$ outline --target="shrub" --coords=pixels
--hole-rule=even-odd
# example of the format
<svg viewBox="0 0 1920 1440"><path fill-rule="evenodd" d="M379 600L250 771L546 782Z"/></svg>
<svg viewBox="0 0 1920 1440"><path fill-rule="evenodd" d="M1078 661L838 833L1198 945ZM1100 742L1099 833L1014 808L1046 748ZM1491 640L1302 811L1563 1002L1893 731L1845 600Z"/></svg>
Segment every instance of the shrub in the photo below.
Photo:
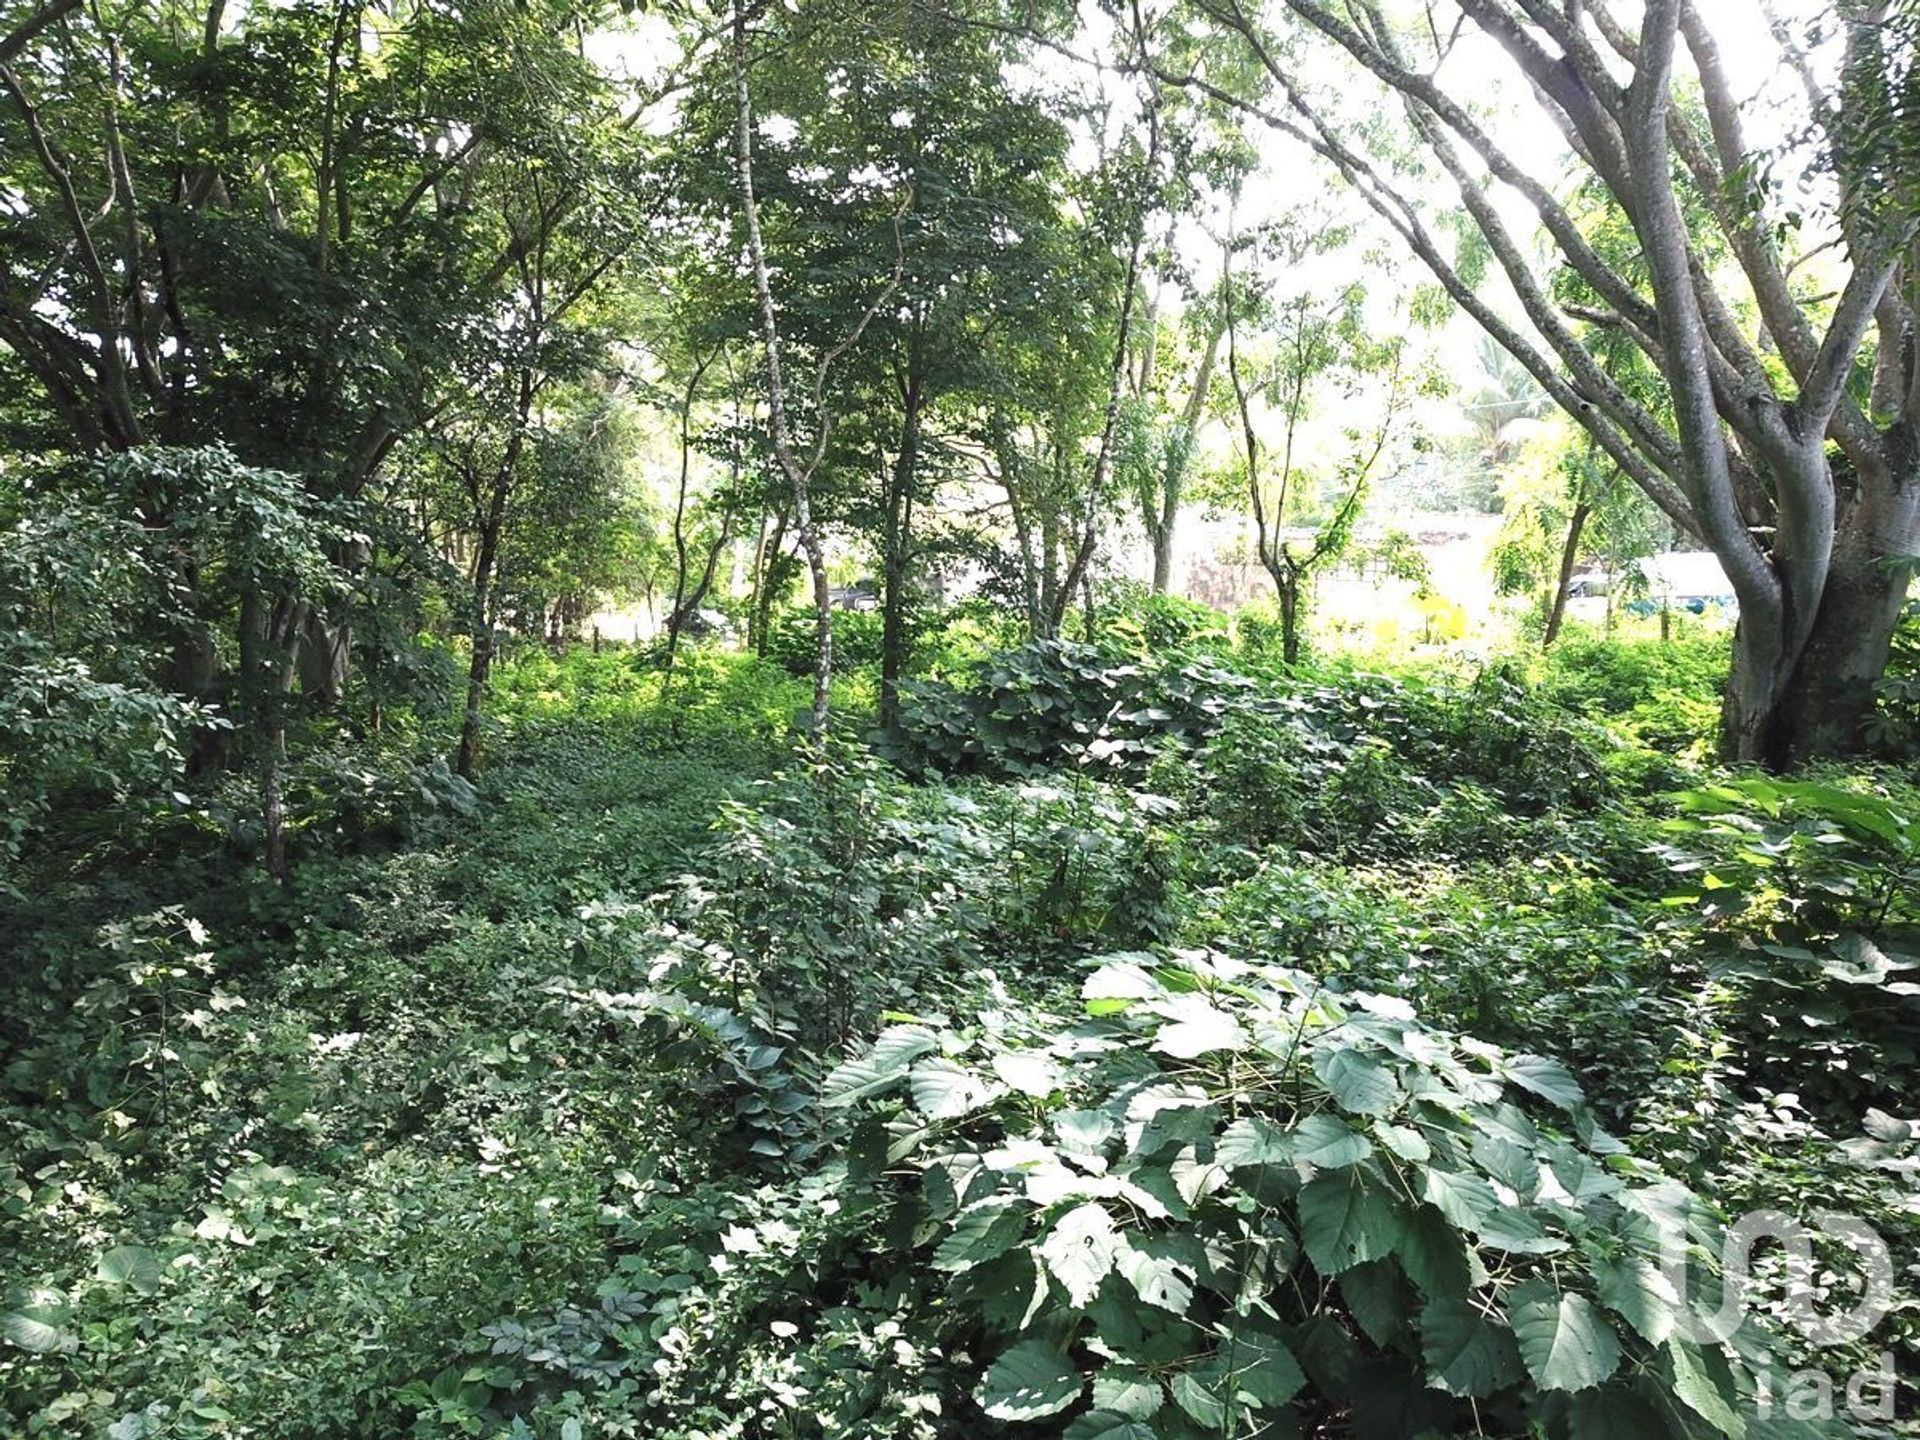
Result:
<svg viewBox="0 0 1920 1440"><path fill-rule="evenodd" d="M777 614L767 636L764 658L796 677L812 677L816 662L816 616L811 606L787 608ZM833 664L837 670L879 666L881 661L884 618L879 610L859 611L836 608L833 613ZM918 623L910 623L908 639L911 646Z"/></svg>
<svg viewBox="0 0 1920 1440"><path fill-rule="evenodd" d="M1693 1199L1594 1125L1570 1076L1554 1062L1457 1039L1419 1024L1402 1001L1336 989L1299 971L1186 954L1173 963L1117 956L1086 979L1088 1022L1056 1027L991 1016L970 1032L897 1025L827 1080L825 1103L863 1116L848 1165L851 1181L881 1185L918 1266L950 1277L916 1344L976 1366L971 1408L946 1409L969 1434L986 1418L1075 1438L1311 1432L1338 1423L1356 1437L1459 1433L1660 1433L1703 1423L1732 1431L1751 1380L1737 1356L1676 1334L1680 1298L1659 1269L1666 1242L1710 1235Z"/></svg>
<svg viewBox="0 0 1920 1440"><path fill-rule="evenodd" d="M1118 664L1102 650L1068 641L1046 640L992 657L968 686L934 682L907 686L901 726L901 757L946 771L1030 776L1064 765L1077 765L1116 775L1141 772L1162 750L1190 750L1216 733L1232 707L1249 695L1254 682L1200 661L1177 659Z"/></svg>

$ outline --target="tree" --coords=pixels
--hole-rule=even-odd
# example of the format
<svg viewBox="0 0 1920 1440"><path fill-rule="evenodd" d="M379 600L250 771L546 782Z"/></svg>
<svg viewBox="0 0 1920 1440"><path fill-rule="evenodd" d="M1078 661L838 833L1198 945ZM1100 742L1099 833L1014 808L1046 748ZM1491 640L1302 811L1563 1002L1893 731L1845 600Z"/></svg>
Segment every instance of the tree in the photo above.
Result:
<svg viewBox="0 0 1920 1440"><path fill-rule="evenodd" d="M354 0L288 7L169 4L118 9L49 5L5 37L0 96L9 113L0 173L10 212L0 238L0 335L9 377L30 380L33 448L56 455L101 456L219 442L244 473L289 477L325 515L352 512L410 433L457 401L511 312L534 231L582 210L582 179L604 153L620 150L618 96L579 51L577 24L591 13L563 2L376 9ZM292 715L334 707L345 685L353 606L380 592L354 582L368 562L370 526L338 526L327 543L339 583L301 589L214 589L187 550L171 583L203 598L174 640L163 688L235 717L242 749L277 757ZM125 498L148 528L174 526L168 505L197 494L153 479L173 470L157 463ZM201 763L226 761L225 732L207 732ZM523 186L533 172L548 185L531 223ZM290 572L262 566L248 573L267 587L291 585ZM261 493L235 484L207 492L245 506ZM276 867L277 821L267 816L269 864Z"/></svg>
<svg viewBox="0 0 1920 1440"><path fill-rule="evenodd" d="M1330 298L1313 286L1276 298L1263 288L1275 272L1294 275L1309 258L1327 254L1347 238L1339 227L1291 216L1245 241L1231 234L1225 247L1227 368L1241 440L1244 484L1255 527L1256 556L1274 584L1280 611L1284 662L1298 663L1304 604L1315 574L1346 552L1353 540L1370 482L1409 400L1403 340L1378 340L1366 332L1364 287L1357 281L1335 288ZM1351 400L1367 391L1376 377L1383 384L1365 399L1378 407L1377 421L1364 431L1348 429L1344 454L1329 476L1317 475L1306 457L1304 429L1329 390ZM1271 344L1257 371L1243 357L1242 329L1252 329ZM1276 466L1266 465L1272 447L1259 433L1270 412L1281 426ZM1253 257L1256 280L1239 281L1234 258L1243 248ZM1289 532L1304 520L1311 526L1307 536Z"/></svg>
<svg viewBox="0 0 1920 1440"><path fill-rule="evenodd" d="M1504 594L1537 593L1540 603L1542 649L1552 648L1563 628L1573 574L1582 555L1600 554L1607 559L1611 591L1627 583L1624 567L1650 551L1652 507L1607 461L1584 431L1564 417L1541 425L1512 453L1502 478L1503 522L1491 556L1497 588Z"/></svg>
<svg viewBox="0 0 1920 1440"><path fill-rule="evenodd" d="M1466 310L1586 429L1610 462L1720 558L1742 607L1721 727L1725 756L1783 766L1857 745L1920 540L1920 355L1914 351L1919 213L1910 184L1888 183L1888 145L1864 142L1860 116L1912 119L1913 34L1889 0L1846 0L1837 9L1844 52L1836 86L1785 26L1773 26L1784 72L1802 81L1812 140L1796 152L1772 157L1748 137L1716 36L1728 13L1684 0L1650 0L1633 30L1607 0L1509 5L1497 0L1457 0L1457 24L1396 25L1375 0L1285 0L1272 8L1297 28L1278 34L1240 0L1192 0L1218 38L1261 67L1273 104L1190 71L1162 78L1198 88L1305 144L1335 168ZM1576 156L1584 176L1631 226L1645 274L1631 277L1597 250L1546 178L1528 172L1443 67L1459 35L1471 27L1507 55ZM1336 98L1301 79L1325 43L1344 53L1402 100L1409 142L1451 178L1473 229L1518 298L1526 323L1511 322L1465 275L1428 220L1403 136L1365 135L1342 123ZM1489 189L1504 186L1531 206L1551 244L1552 263L1578 276L1604 303L1575 317L1557 299ZM1574 319L1615 332L1645 356L1660 378L1664 403L1650 407L1618 382ZM1775 160L1803 167L1822 205L1801 213L1771 177ZM1729 263L1717 266L1690 233L1684 212L1694 205L1707 217ZM1800 272L1816 255L1835 280L1830 294Z"/></svg>
<svg viewBox="0 0 1920 1440"><path fill-rule="evenodd" d="M1199 347L1196 361L1191 348L1161 343L1148 347L1141 366L1141 378L1124 412L1120 466L1152 549L1151 593L1166 594L1171 582L1174 535L1198 448L1199 431L1207 415L1214 372L1227 326L1225 305L1208 306L1188 327ZM1183 404L1170 412L1168 385L1183 381L1188 386ZM1170 365L1163 367L1155 362L1170 349ZM1151 372L1164 368L1173 373L1156 375Z"/></svg>
<svg viewBox="0 0 1920 1440"><path fill-rule="evenodd" d="M779 309L775 300L755 181L752 30L743 0L732 0L730 53L734 104L734 158L740 213L745 228L747 257L764 351L768 429L774 459L790 490L794 524L809 572L815 616L816 654L811 722L816 733L824 733L830 709L833 604L824 541L814 513L812 483L826 455L832 431L832 416L826 402L826 383L832 365L856 344L899 282L898 255L894 271L845 335L817 357L811 398L814 433L810 451L798 448L791 428Z"/></svg>

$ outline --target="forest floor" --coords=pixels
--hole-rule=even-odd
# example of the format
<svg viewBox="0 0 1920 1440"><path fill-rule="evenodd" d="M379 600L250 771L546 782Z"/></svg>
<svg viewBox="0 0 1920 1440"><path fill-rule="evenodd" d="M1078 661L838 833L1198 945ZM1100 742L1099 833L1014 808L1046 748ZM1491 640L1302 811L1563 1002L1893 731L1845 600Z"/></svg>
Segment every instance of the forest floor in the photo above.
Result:
<svg viewBox="0 0 1920 1440"><path fill-rule="evenodd" d="M1866 1341L1813 1358L1843 1376L1915 1347L1915 1099L1916 790L1897 772L1859 769L1799 785L1727 778L1696 758L1709 655L1642 656L1572 655L1546 676L1268 672L1222 652L1147 661L1068 650L991 659L923 697L884 759L859 742L799 747L785 734L798 683L750 661L703 660L667 708L633 656L532 657L503 677L506 730L477 796L428 767L402 783L342 770L310 777L295 879L282 890L237 860L235 840L159 816L127 829L77 824L2 903L15 947L0 1020L0 1239L9 1284L0 1392L7 1434L96 1436L847 1436L1247 1434L1256 1415L1304 1434L1451 1435L1469 1404L1492 1435L1652 1415L1675 1436L1753 1400L1752 1375L1678 1346L1621 1285L1621 1194L1695 1192L1723 1218L1767 1205L1858 1213L1890 1239L1906 1298ZM1610 1316L1584 1376L1539 1367L1522 1320L1547 1267ZM1514 1328L1467 1335L1486 1373L1433 1375L1456 1284L1510 1306ZM1378 1211L1344 1215L1330 1251L1319 1189L1333 1174ZM1289 1297L1246 1298L1258 1265L1295 1267ZM1838 1433L1880 1434L1877 1417L1840 1415ZM1231 1353L1267 1357L1223 1382Z"/></svg>

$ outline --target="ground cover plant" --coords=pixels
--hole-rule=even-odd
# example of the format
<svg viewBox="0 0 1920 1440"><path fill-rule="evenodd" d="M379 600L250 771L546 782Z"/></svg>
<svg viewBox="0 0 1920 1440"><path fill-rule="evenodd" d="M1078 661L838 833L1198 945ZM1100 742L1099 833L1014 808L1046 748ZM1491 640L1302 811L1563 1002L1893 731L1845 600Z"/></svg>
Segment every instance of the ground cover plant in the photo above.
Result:
<svg viewBox="0 0 1920 1440"><path fill-rule="evenodd" d="M1914 984L1913 791L1890 769L1793 782L1730 778L1649 794L1638 741L1509 670L1393 677L1343 670L1272 672L1219 646L1142 663L1126 640L985 658L947 688L916 690L898 740L813 742L784 731L806 683L750 659L703 656L664 712L657 675L632 653L531 654L503 674L502 757L471 792L404 787L406 802L300 827L293 886L220 871L225 841L153 815L177 853L135 880L91 851L48 850L41 883L7 901L34 961L11 972L6 1090L4 1235L14 1266L0 1387L22 1432L134 1435L1007 1435L1816 1433L1758 1400L1800 1354L1776 1284L1733 1336L1693 1336L1660 1245L1685 1236L1694 1284L1711 1286L1719 1227L1741 1211L1819 1203L1870 1218L1910 1273ZM1050 716L1009 746L950 747L941 719L958 707ZM1909 1342L1920 1316L1900 1305L1872 1344ZM191 874L198 904L158 904Z"/></svg>

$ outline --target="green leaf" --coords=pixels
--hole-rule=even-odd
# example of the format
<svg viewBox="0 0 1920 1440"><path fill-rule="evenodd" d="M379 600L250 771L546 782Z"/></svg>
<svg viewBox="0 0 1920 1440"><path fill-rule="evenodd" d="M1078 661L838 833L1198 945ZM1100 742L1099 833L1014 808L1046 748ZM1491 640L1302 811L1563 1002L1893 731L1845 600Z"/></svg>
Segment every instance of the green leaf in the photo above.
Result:
<svg viewBox="0 0 1920 1440"><path fill-rule="evenodd" d="M1362 1171L1353 1170L1343 1173L1318 1176L1302 1188L1298 1199L1302 1238L1307 1254L1322 1275L1335 1276L1353 1266L1388 1255L1401 1235L1402 1223L1394 1198Z"/></svg>
<svg viewBox="0 0 1920 1440"><path fill-rule="evenodd" d="M1400 1087L1391 1068L1371 1053L1354 1047L1317 1049L1314 1059L1315 1071L1339 1105L1348 1112L1363 1115L1385 1115L1395 1108L1401 1097Z"/></svg>
<svg viewBox="0 0 1920 1440"><path fill-rule="evenodd" d="M1674 1332L1680 1301L1673 1284L1663 1272L1645 1259L1630 1256L1612 1260L1597 1260L1592 1267L1599 1297L1606 1306L1624 1319L1633 1330L1654 1346L1662 1345Z"/></svg>
<svg viewBox="0 0 1920 1440"><path fill-rule="evenodd" d="M1113 1270L1120 1240L1111 1219L1100 1204L1089 1202L1073 1209L1060 1219L1040 1245L1040 1252L1049 1272L1065 1287L1073 1307L1083 1309L1092 1301L1105 1277Z"/></svg>
<svg viewBox="0 0 1920 1440"><path fill-rule="evenodd" d="M1298 1362L1282 1339L1252 1320L1233 1321L1216 1355L1223 1364L1230 1358L1232 1367L1220 1370L1233 1395L1264 1409L1275 1409L1288 1403L1306 1386L1307 1379Z"/></svg>
<svg viewBox="0 0 1920 1440"><path fill-rule="evenodd" d="M152 1250L137 1246L120 1246L107 1251L100 1257L96 1269L97 1277L112 1285L128 1286L144 1296L157 1293L162 1277L162 1268L158 1257Z"/></svg>
<svg viewBox="0 0 1920 1440"><path fill-rule="evenodd" d="M959 1118L984 1105L993 1095L991 1088L974 1073L946 1059L936 1057L923 1060L912 1066L910 1088L915 1108L930 1119L943 1120Z"/></svg>
<svg viewBox="0 0 1920 1440"><path fill-rule="evenodd" d="M77 1347L77 1338L54 1323L46 1307L28 1307L31 1313L13 1312L0 1317L0 1335L22 1350L37 1354L47 1354L70 1351Z"/></svg>
<svg viewBox="0 0 1920 1440"><path fill-rule="evenodd" d="M1548 1234L1537 1213L1520 1207L1499 1206L1479 1224L1477 1234L1484 1245L1514 1254L1553 1254L1569 1248L1567 1240Z"/></svg>
<svg viewBox="0 0 1920 1440"><path fill-rule="evenodd" d="M1666 1352L1671 1362L1675 1393L1697 1414L1717 1431L1736 1440L1745 1435L1746 1425L1709 1371L1703 1354L1688 1342L1674 1336L1667 1341Z"/></svg>
<svg viewBox="0 0 1920 1440"><path fill-rule="evenodd" d="M1419 1327L1428 1380L1437 1388L1458 1396L1487 1398L1521 1379L1520 1358L1512 1332L1488 1319L1470 1300L1460 1297L1431 1300L1420 1312Z"/></svg>
<svg viewBox="0 0 1920 1440"><path fill-rule="evenodd" d="M1193 1271L1168 1255L1151 1238L1134 1241L1121 1238L1116 1263L1120 1272L1132 1286L1142 1301L1177 1314L1184 1314L1191 1303Z"/></svg>
<svg viewBox="0 0 1920 1440"><path fill-rule="evenodd" d="M1570 1440L1621 1440L1625 1437L1658 1437L1669 1433L1667 1425L1653 1408L1637 1396L1616 1386L1585 1391L1572 1398L1569 1407Z"/></svg>
<svg viewBox="0 0 1920 1440"><path fill-rule="evenodd" d="M1578 1083L1564 1065L1553 1059L1535 1055L1523 1054L1509 1058L1504 1068L1505 1078L1563 1109L1571 1111L1583 1105L1584 1097Z"/></svg>
<svg viewBox="0 0 1920 1440"><path fill-rule="evenodd" d="M1052 1119L1053 1129L1062 1146L1070 1152L1081 1154L1098 1154L1118 1131L1118 1124L1110 1114L1097 1110L1075 1109L1057 1112Z"/></svg>
<svg viewBox="0 0 1920 1440"><path fill-rule="evenodd" d="M1373 1148L1370 1142L1337 1117L1321 1113L1309 1117L1288 1133L1294 1159L1324 1170L1342 1169L1357 1164L1372 1156Z"/></svg>
<svg viewBox="0 0 1920 1440"><path fill-rule="evenodd" d="M943 1271L960 1272L1003 1255L1023 1236L1026 1226L1026 1204L1020 1196L994 1196L962 1214L954 1221L950 1231L937 1248L933 1260L934 1267Z"/></svg>
<svg viewBox="0 0 1920 1440"><path fill-rule="evenodd" d="M1137 1001L1157 997L1165 993L1159 983L1136 964L1122 962L1108 965L1088 976L1082 987L1082 996L1089 1014L1099 1016L1117 1013L1125 1010Z"/></svg>
<svg viewBox="0 0 1920 1440"><path fill-rule="evenodd" d="M1389 1150L1398 1157L1411 1163L1422 1164L1429 1162L1432 1156L1432 1146L1417 1130L1405 1126L1388 1124L1382 1121L1376 1121L1372 1128L1372 1134Z"/></svg>
<svg viewBox="0 0 1920 1440"><path fill-rule="evenodd" d="M844 1106L890 1088L904 1077L912 1061L938 1048L938 1038L930 1028L918 1025L899 1025L883 1031L865 1055L843 1063L830 1073L822 1088L822 1103L829 1106Z"/></svg>
<svg viewBox="0 0 1920 1440"><path fill-rule="evenodd" d="M1033 1420L1056 1414L1074 1404L1084 1389L1085 1380L1052 1345L1033 1339L1013 1346L992 1364L975 1395L988 1415L997 1419L1016 1421Z"/></svg>
<svg viewBox="0 0 1920 1440"><path fill-rule="evenodd" d="M1489 1182L1480 1176L1436 1167L1426 1169L1423 1176L1423 1197L1449 1221L1463 1229L1474 1230L1499 1207L1499 1201Z"/></svg>
<svg viewBox="0 0 1920 1440"><path fill-rule="evenodd" d="M1190 1371L1183 1371L1175 1376L1171 1384L1171 1390L1175 1403L1194 1421L1204 1427L1217 1430L1222 1426L1226 1416L1225 1402Z"/></svg>
<svg viewBox="0 0 1920 1440"><path fill-rule="evenodd" d="M1617 1338L1596 1308L1580 1294L1557 1292L1544 1281L1530 1280L1515 1288L1508 1300L1513 1332L1529 1372L1541 1389L1574 1392L1597 1386L1611 1376L1620 1364L1621 1354Z"/></svg>
<svg viewBox="0 0 1920 1440"><path fill-rule="evenodd" d="M1283 1163L1291 1158L1292 1150L1287 1133L1262 1117L1255 1116L1236 1120L1223 1130L1215 1143L1214 1160L1226 1169Z"/></svg>
<svg viewBox="0 0 1920 1440"><path fill-rule="evenodd" d="M1202 1005L1181 1011L1188 1017L1161 1027L1150 1048L1178 1059L1194 1059L1205 1054L1221 1051L1237 1051L1246 1048L1248 1037L1242 1026L1229 1015L1210 1005Z"/></svg>
<svg viewBox="0 0 1920 1440"><path fill-rule="evenodd" d="M1014 1091L1036 1098L1046 1098L1062 1087L1064 1077L1060 1066L1048 1056L1033 1052L1006 1052L993 1055L991 1064L997 1077Z"/></svg>
<svg viewBox="0 0 1920 1440"><path fill-rule="evenodd" d="M1401 1267L1422 1293L1433 1299L1463 1296L1471 1284L1471 1266L1468 1241L1433 1205L1420 1205L1405 1220L1395 1251Z"/></svg>
<svg viewBox="0 0 1920 1440"><path fill-rule="evenodd" d="M1165 1400L1161 1385L1151 1374L1124 1365L1110 1364L1097 1373L1093 1380L1092 1399L1095 1409L1113 1412L1119 1416L1143 1420L1151 1417L1163 1407Z"/></svg>

